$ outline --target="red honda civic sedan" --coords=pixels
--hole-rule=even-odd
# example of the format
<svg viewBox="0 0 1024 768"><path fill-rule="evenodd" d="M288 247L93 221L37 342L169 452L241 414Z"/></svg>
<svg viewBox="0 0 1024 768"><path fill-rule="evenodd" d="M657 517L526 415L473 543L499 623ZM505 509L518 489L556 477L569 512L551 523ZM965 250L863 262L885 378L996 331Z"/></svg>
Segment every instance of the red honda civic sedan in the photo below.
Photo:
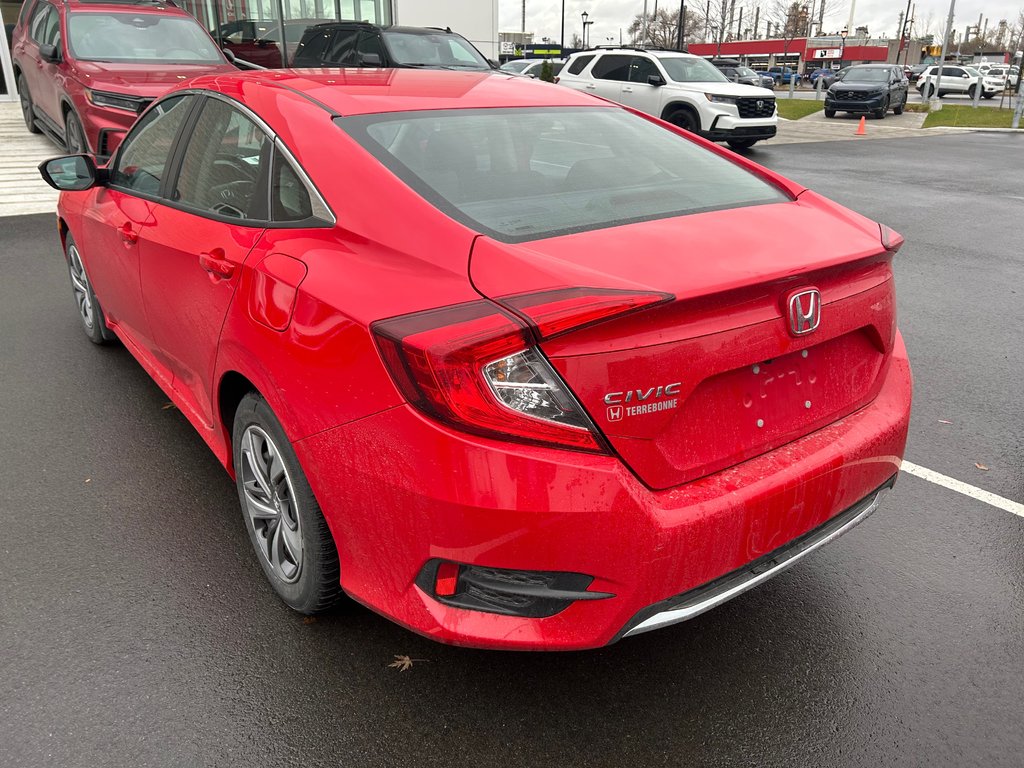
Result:
<svg viewBox="0 0 1024 768"><path fill-rule="evenodd" d="M552 85L494 74L413 70L254 72L193 80L160 100L140 118L106 168L80 155L43 164L43 177L62 190L57 219L81 324L96 344L119 338L191 422L236 481L244 522L265 574L286 603L305 614L323 610L345 594L428 638L462 645L508 649L587 649L692 617L770 578L867 517L896 478L906 440L912 377L896 321L892 260L903 240L893 232L741 157L643 114Z"/></svg>

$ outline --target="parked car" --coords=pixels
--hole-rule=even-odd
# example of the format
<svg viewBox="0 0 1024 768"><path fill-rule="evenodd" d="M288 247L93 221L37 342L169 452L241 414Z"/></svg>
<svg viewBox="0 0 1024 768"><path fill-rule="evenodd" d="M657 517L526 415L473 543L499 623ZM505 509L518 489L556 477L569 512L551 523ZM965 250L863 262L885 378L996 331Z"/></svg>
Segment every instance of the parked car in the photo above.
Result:
<svg viewBox="0 0 1024 768"><path fill-rule="evenodd" d="M35 133L45 130L70 152L89 152L104 156L110 154L142 109L172 86L190 77L208 73L230 73L237 72L194 17L177 7L141 0L128 5L97 0L25 0L13 36L13 65L23 116L28 130Z"/></svg>
<svg viewBox="0 0 1024 768"><path fill-rule="evenodd" d="M826 68L819 68L812 71L808 77L808 80L811 85L816 85L818 78L828 78L834 75L833 70ZM828 86L826 80L822 80L823 86Z"/></svg>
<svg viewBox="0 0 1024 768"><path fill-rule="evenodd" d="M830 86L825 95L824 114L825 118L833 118L839 111L857 114L870 114L879 119L883 119L891 108L895 115L902 115L908 99L909 82L905 77L901 67L887 63L850 66L841 79Z"/></svg>
<svg viewBox="0 0 1024 768"><path fill-rule="evenodd" d="M941 79L938 84L938 98L948 95L967 95L973 99L976 91L979 87L983 90L980 95L987 99L991 99L1005 87L999 79L985 76L977 70L970 67L950 65L943 66ZM938 71L938 66L929 67L919 78L918 89L924 99L931 98L935 90Z"/></svg>
<svg viewBox="0 0 1024 768"><path fill-rule="evenodd" d="M738 63L727 63L712 61L713 65L731 82L759 87L766 87L770 88L774 85L774 81L770 78L764 77L750 68Z"/></svg>
<svg viewBox="0 0 1024 768"><path fill-rule="evenodd" d="M909 68L909 72L907 74L908 79L911 84L916 84L919 78L924 71L930 66L926 64L920 64Z"/></svg>
<svg viewBox="0 0 1024 768"><path fill-rule="evenodd" d="M529 66L525 68L517 74L533 78L539 79L545 62L547 60L551 68L552 77L557 76L566 63L567 59L550 59L546 60L542 59L540 60L532 60Z"/></svg>
<svg viewBox="0 0 1024 768"><path fill-rule="evenodd" d="M491 71L493 65L467 40L453 31L433 28L382 26L365 22L329 22L308 28L299 45L294 61L294 67L354 67L425 68Z"/></svg>
<svg viewBox="0 0 1024 768"><path fill-rule="evenodd" d="M514 74L519 74L525 69L533 65L537 61L534 59L520 59L516 60L512 60L500 65L499 70Z"/></svg>
<svg viewBox="0 0 1024 768"><path fill-rule="evenodd" d="M746 149L777 134L777 119L774 94L763 88L730 83L720 71L703 58L678 52L630 49L603 49L572 54L557 81L567 87L613 100L655 116L714 141L726 141L733 149Z"/></svg>
<svg viewBox="0 0 1024 768"><path fill-rule="evenodd" d="M281 43L281 27L276 20L260 20L244 19L223 23L216 31L214 38L223 48L231 52L238 60L266 68L280 68L293 60L300 41L308 28L323 23L323 19L308 19L288 20L284 22L285 46Z"/></svg>
<svg viewBox="0 0 1024 768"><path fill-rule="evenodd" d="M767 70L768 75L772 77L776 85L789 84L791 80L799 81L799 75L792 67L774 66Z"/></svg>
<svg viewBox="0 0 1024 768"><path fill-rule="evenodd" d="M1009 68L1004 66L992 66L985 74L985 78L1000 82L1003 88L1007 87L1009 75Z"/></svg>
<svg viewBox="0 0 1024 768"><path fill-rule="evenodd" d="M44 163L43 177L61 190L57 221L80 325L91 342L121 338L235 479L243 521L263 571L283 601L304 614L327 609L343 593L433 640L481 647L542 650L590 648L690 618L766 580L865 519L895 481L908 435L911 371L897 326L892 261L903 240L892 231L741 157L615 104L528 80L480 73L394 70L241 73L186 82L143 114L107 167L77 155Z"/></svg>

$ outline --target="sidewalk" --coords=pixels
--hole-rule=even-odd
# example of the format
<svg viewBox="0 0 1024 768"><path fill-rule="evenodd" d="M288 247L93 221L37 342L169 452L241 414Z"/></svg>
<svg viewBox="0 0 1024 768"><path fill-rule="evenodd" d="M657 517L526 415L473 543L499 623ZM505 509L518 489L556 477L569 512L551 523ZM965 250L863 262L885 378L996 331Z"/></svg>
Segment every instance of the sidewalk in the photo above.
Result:
<svg viewBox="0 0 1024 768"><path fill-rule="evenodd" d="M26 129L19 104L15 103L0 103L0 217L38 213L54 212L59 192L49 187L40 177L37 167L43 160L62 154L62 150L42 135L29 133Z"/></svg>
<svg viewBox="0 0 1024 768"><path fill-rule="evenodd" d="M889 115L883 120L867 119L865 124L866 136L856 136L860 117L842 113L831 119L826 119L821 111L795 121L779 119L777 136L767 142L765 146L782 144L833 141L909 138L918 138L962 132L963 129L947 128L921 128L925 115L921 113L905 113L901 116Z"/></svg>

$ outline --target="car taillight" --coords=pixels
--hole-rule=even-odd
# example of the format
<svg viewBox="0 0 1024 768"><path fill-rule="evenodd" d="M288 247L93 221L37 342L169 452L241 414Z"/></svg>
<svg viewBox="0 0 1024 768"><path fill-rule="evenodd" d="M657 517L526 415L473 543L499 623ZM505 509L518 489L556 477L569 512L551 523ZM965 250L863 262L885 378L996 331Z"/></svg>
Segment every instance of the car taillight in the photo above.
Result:
<svg viewBox="0 0 1024 768"><path fill-rule="evenodd" d="M540 351L534 346L533 333L519 320L488 301L484 300L416 313L373 323L371 327L387 369L406 400L424 413L461 430L490 437L597 452L608 452L607 446L578 402Z"/></svg>

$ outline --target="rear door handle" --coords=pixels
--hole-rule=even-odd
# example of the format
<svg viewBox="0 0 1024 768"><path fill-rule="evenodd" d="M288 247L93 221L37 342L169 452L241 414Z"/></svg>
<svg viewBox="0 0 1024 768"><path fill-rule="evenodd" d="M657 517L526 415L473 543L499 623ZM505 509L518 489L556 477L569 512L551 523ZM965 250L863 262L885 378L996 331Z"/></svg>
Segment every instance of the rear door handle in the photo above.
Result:
<svg viewBox="0 0 1024 768"><path fill-rule="evenodd" d="M587 84L586 83L585 88L589 90L595 90L597 85L593 84Z"/></svg>
<svg viewBox="0 0 1024 768"><path fill-rule="evenodd" d="M202 268L209 273L215 278L226 279L232 277L236 268L235 264L224 258L224 250L217 248L208 253L201 253L199 256L199 262Z"/></svg>

